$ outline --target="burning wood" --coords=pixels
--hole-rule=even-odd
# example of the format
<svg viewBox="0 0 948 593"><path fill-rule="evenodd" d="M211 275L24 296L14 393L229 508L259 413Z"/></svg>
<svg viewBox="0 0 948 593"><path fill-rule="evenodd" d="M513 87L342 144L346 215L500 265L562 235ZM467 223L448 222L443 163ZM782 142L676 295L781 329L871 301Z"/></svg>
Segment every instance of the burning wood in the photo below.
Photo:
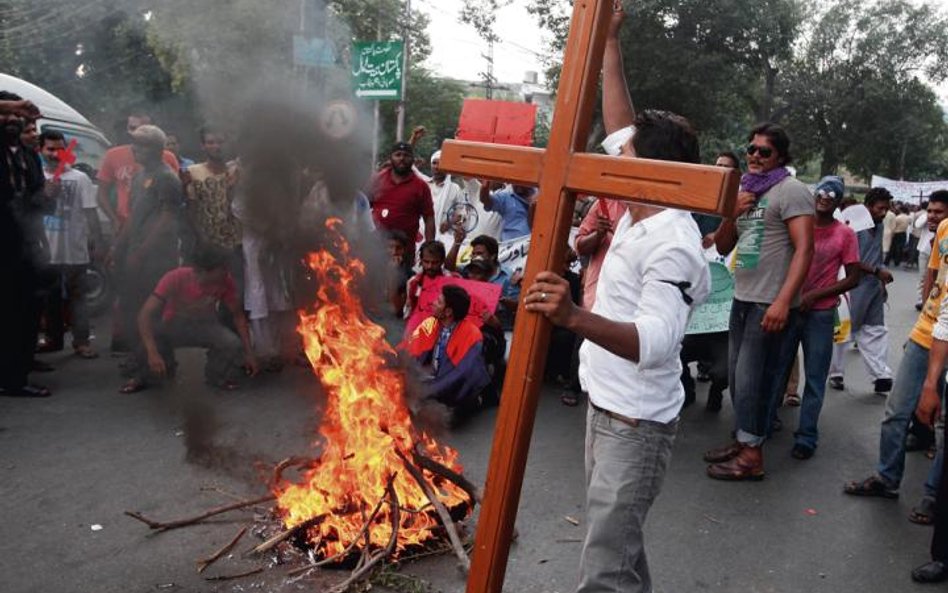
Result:
<svg viewBox="0 0 948 593"><path fill-rule="evenodd" d="M319 429L322 448L319 459L292 457L276 465L269 482L270 496L234 503L188 519L163 523L148 519L137 513L125 513L159 531L197 523L218 514L275 500L274 513L283 526L250 551L253 555L293 546L307 551L311 563L289 572L288 576L302 575L322 566L355 566L349 577L333 589L339 592L370 575L381 562L398 560L408 551L431 549L447 540L465 571L470 564L455 522L467 518L481 498L480 490L463 476L456 451L436 442L433 437L414 425L405 398L405 376L386 363L395 353L384 339L384 330L369 320L354 289L366 271L362 262L350 256L348 244L338 232L341 221L330 218L326 226L332 238L333 251L323 250L309 254L306 260L318 288L315 305L301 311L299 328L308 360L324 387L329 401ZM295 482L283 477L285 469L296 467L301 477Z"/></svg>

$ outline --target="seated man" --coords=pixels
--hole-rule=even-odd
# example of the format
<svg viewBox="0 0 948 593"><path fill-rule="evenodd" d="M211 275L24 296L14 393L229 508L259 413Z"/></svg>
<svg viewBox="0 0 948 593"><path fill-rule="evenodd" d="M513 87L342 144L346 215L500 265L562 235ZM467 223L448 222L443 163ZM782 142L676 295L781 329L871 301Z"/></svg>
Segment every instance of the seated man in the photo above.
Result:
<svg viewBox="0 0 948 593"><path fill-rule="evenodd" d="M405 349L426 371L423 386L426 398L434 399L453 409L456 419L479 406L481 392L490 382L482 351L483 338L481 332L473 322L466 318L470 307L470 297L464 289L455 285L445 285L434 305L433 316L426 319L417 327L405 344Z"/></svg>
<svg viewBox="0 0 948 593"><path fill-rule="evenodd" d="M406 285L406 301L404 315L406 319L411 317L418 305L419 298L427 283L436 280L440 277L445 276L457 277L457 274L445 268L446 253L444 245L440 241L433 240L423 243L419 249L422 271L409 279Z"/></svg>
<svg viewBox="0 0 948 593"><path fill-rule="evenodd" d="M205 376L209 385L229 390L237 388L235 381L242 360L249 375L256 375L258 368L251 344L247 321L238 301L235 283L228 270L229 254L219 249L206 248L195 254L193 265L173 269L163 276L139 312L138 327L141 337L141 344L124 370L129 379L120 391L124 393L132 393L146 389L148 381L173 375L175 366L174 349L182 347L202 347L208 349ZM220 315L221 304L229 311L236 333Z"/></svg>

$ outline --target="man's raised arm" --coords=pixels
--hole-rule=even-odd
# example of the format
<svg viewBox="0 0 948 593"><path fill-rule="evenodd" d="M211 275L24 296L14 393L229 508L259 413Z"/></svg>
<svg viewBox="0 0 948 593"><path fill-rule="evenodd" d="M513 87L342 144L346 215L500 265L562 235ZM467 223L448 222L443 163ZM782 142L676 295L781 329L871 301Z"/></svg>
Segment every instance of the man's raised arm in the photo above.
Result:
<svg viewBox="0 0 948 593"><path fill-rule="evenodd" d="M613 8L606 40L602 69L602 97L603 121L606 133L610 134L633 124L635 113L624 71L619 32L625 15L621 0L614 0Z"/></svg>

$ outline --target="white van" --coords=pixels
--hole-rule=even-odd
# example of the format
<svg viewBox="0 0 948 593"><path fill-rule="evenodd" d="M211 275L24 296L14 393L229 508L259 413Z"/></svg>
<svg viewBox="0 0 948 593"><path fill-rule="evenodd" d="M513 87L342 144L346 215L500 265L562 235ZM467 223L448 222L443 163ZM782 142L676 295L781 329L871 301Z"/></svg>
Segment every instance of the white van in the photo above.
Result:
<svg viewBox="0 0 948 593"><path fill-rule="evenodd" d="M78 167L88 173L90 169L97 171L102 158L111 144L103 133L76 110L54 95L37 86L18 78L0 73L0 90L11 92L33 102L40 110L43 116L36 122L39 132L54 130L62 132L68 140L75 138L77 142L76 153Z"/></svg>

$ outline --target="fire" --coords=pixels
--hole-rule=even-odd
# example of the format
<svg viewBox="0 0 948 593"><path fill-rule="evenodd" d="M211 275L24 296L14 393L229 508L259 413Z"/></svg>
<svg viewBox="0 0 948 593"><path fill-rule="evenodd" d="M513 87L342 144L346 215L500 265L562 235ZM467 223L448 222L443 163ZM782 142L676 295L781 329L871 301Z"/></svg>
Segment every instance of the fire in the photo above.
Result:
<svg viewBox="0 0 948 593"><path fill-rule="evenodd" d="M368 517L384 497L390 479L403 511L400 515L396 552L431 539L437 520L426 495L405 468L398 452L411 460L414 449L460 473L457 451L437 443L432 437L414 426L404 398L404 378L401 372L387 367L385 358L395 354L384 338L384 329L368 320L354 287L365 274L365 264L350 255L349 246L338 230L341 220L329 219L326 225L334 239L335 255L326 249L308 254L307 263L315 276L318 288L316 305L301 312L298 330L302 336L307 357L326 391L328 402L319 431L324 445L316 466L304 474L302 484L279 484L275 493L287 529L318 517L322 517L307 533L308 540L324 558L341 553L356 539L354 550L362 549L366 537L373 547L384 547L392 535L392 519L388 505L382 506L365 537L359 535ZM464 491L448 481L436 480L426 471L427 482L448 509L468 502ZM406 508L422 512L404 512Z"/></svg>

